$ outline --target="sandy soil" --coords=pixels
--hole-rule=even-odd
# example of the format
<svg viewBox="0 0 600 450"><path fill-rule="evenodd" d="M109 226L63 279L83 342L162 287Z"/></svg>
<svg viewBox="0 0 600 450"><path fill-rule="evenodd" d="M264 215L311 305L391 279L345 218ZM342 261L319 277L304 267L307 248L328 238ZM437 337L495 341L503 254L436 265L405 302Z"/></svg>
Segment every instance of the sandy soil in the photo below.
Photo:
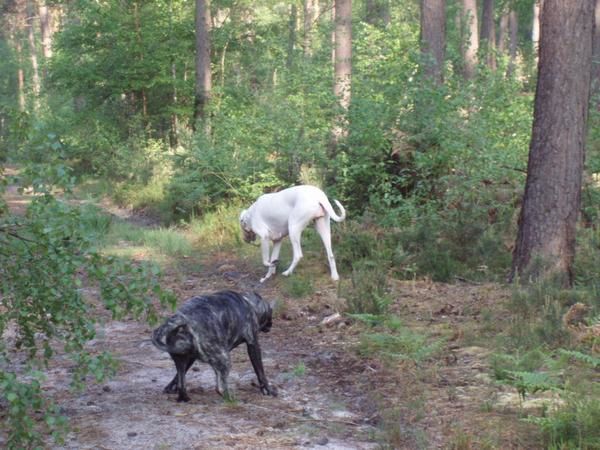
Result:
<svg viewBox="0 0 600 450"><path fill-rule="evenodd" d="M117 375L104 385L90 383L85 392L73 392L68 385L74 364L66 358L55 358L50 368L44 390L57 401L72 426L63 447L48 443L48 448L81 449L272 449L479 448L536 448L536 435L531 426L519 421L516 394L490 380L487 351L472 337L487 333L490 337L505 324L499 308L509 294L505 287L489 284L437 284L426 281L393 281L393 311L407 326L444 340L443 349L436 357L418 364L411 361L384 362L376 358L359 357L356 348L365 327L344 318L325 324L326 319L343 309L344 300L337 297L337 287L324 276L315 281L315 293L300 299L286 297L279 276L261 286L257 283L263 270L231 254L220 253L203 262L201 271L174 269L167 273L164 284L176 293L180 302L193 295L224 289L258 289L265 299L278 301L272 332L260 335L266 375L279 391L277 398L263 396L254 384L255 376L243 346L232 352L233 366L229 381L237 400L227 404L215 391L214 375L209 365L196 363L188 375L189 403L176 403L176 396L161 392L176 372L170 357L154 348L150 341L151 327L136 321L112 321L108 316L89 347L91 352L111 351L120 364ZM13 207L20 208L22 198L12 189L7 196ZM297 270L316 261L305 258ZM91 302L97 294L89 291ZM484 319L493 312L494 320Z"/></svg>

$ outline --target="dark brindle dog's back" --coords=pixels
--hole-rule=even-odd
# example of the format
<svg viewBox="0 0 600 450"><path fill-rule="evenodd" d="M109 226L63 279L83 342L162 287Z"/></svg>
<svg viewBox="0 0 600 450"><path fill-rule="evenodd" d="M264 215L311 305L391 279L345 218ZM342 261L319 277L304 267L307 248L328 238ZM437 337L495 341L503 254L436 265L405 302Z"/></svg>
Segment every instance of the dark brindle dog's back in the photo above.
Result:
<svg viewBox="0 0 600 450"><path fill-rule="evenodd" d="M269 385L263 369L261 351L258 340L258 331L268 332L272 324L272 307L256 293L241 294L231 291L224 291L209 295L193 297L188 300L160 327L154 331L152 339L155 346L161 350L168 352L174 361L178 373L165 388L165 392L172 393L178 392L178 401L189 401L185 385L185 375L196 359L210 364L215 371L217 383L217 392L226 398L230 397L227 380L231 365L229 352L242 343L246 343L249 356L258 379L261 392L266 395L277 395L276 389Z"/></svg>

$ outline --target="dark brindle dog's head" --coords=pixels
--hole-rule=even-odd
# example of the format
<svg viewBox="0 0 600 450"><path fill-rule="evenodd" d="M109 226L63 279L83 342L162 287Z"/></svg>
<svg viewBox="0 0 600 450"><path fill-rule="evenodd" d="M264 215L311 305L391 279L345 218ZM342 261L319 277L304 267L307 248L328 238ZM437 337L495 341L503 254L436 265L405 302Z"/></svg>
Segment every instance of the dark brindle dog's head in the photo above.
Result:
<svg viewBox="0 0 600 450"><path fill-rule="evenodd" d="M244 242L251 243L256 239L256 235L252 229L250 222L249 214L249 210L243 210L240 215L239 219L241 230L242 228Z"/></svg>
<svg viewBox="0 0 600 450"><path fill-rule="evenodd" d="M245 300L249 302L256 313L257 317L259 321L259 330L266 333L269 332L272 326L272 315L273 305L263 300L261 296L257 292L253 292L243 296Z"/></svg>

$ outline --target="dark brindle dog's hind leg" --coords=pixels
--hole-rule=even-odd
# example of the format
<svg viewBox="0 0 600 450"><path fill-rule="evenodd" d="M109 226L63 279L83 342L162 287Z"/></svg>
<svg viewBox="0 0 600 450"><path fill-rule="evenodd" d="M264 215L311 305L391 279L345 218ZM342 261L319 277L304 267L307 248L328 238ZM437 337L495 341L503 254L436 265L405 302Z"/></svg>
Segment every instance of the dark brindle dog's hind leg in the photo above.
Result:
<svg viewBox="0 0 600 450"><path fill-rule="evenodd" d="M164 388L162 392L172 394L178 392L178 373L176 373L172 380ZM184 376L194 363L196 358L191 357L183 355L171 355L171 356L175 363L177 368L177 363L174 357L185 359L183 358L188 358L185 369Z"/></svg>
<svg viewBox="0 0 600 450"><path fill-rule="evenodd" d="M190 398L187 393L185 383L185 379L186 373L193 363L196 358L185 355L176 355L172 354L171 356L175 363L177 371L174 381L176 380L176 385L175 389L178 394L177 402L186 402L190 400ZM172 382L164 388L167 393L167 388L169 388L173 382Z"/></svg>
<svg viewBox="0 0 600 450"><path fill-rule="evenodd" d="M225 400L234 400L228 388L228 377L231 366L230 356L228 351L224 349L219 350L215 349L215 353L209 356L209 363L215 372L216 378L216 390Z"/></svg>

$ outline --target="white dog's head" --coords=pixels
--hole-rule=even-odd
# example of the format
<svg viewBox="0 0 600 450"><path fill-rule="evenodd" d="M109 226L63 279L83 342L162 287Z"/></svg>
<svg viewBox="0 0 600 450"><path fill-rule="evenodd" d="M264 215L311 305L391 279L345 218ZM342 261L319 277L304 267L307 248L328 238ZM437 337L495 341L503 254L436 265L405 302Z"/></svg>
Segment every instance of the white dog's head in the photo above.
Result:
<svg viewBox="0 0 600 450"><path fill-rule="evenodd" d="M241 213L239 218L240 226L243 232L243 238L245 242L250 243L256 239L256 235L252 229L250 222L250 215L248 210L243 210Z"/></svg>

